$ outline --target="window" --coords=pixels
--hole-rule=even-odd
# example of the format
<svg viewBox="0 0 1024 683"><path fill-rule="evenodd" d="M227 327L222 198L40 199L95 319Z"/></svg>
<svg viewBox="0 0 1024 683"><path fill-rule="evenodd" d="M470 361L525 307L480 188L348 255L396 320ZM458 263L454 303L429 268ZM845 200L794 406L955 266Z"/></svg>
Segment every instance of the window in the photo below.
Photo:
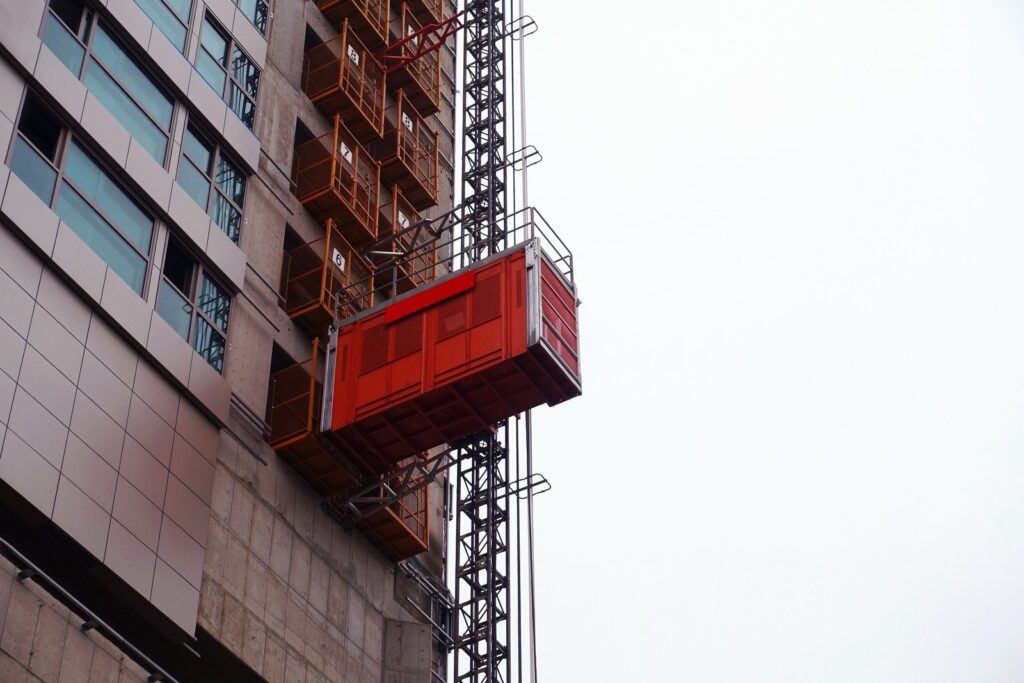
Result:
<svg viewBox="0 0 1024 683"><path fill-rule="evenodd" d="M168 244L157 302L157 311L180 336L191 344L195 351L219 372L223 371L226 337L230 306L230 297L173 238Z"/></svg>
<svg viewBox="0 0 1024 683"><path fill-rule="evenodd" d="M246 54L232 42L227 33L220 29L207 15L204 20L200 40L200 45L195 65L199 72L215 91L219 93L233 111L249 129L253 129L256 107L256 100L260 76L260 71Z"/></svg>
<svg viewBox="0 0 1024 683"><path fill-rule="evenodd" d="M182 158L179 168L179 183L201 207L205 209L219 227L237 244L239 235L245 194L246 177L239 167L223 154L221 150L189 125L186 130L182 148Z"/></svg>
<svg viewBox="0 0 1024 683"><path fill-rule="evenodd" d="M234 0L242 12L258 30L261 34L265 35L269 16L269 8L266 0Z"/></svg>
<svg viewBox="0 0 1024 683"><path fill-rule="evenodd" d="M27 97L21 113L9 164L13 172L20 178L91 248L123 279L138 293L142 295L154 228L154 217L146 211L116 182L70 134L36 96L30 93Z"/></svg>
<svg viewBox="0 0 1024 683"><path fill-rule="evenodd" d="M86 10L79 0L51 0L43 31L43 41L84 84L104 106L161 165L165 164L174 105L173 100L141 69L103 25L93 20L94 15Z"/></svg>
<svg viewBox="0 0 1024 683"><path fill-rule="evenodd" d="M160 30L180 52L184 53L189 23L192 7L192 0L135 0L137 5L143 10Z"/></svg>

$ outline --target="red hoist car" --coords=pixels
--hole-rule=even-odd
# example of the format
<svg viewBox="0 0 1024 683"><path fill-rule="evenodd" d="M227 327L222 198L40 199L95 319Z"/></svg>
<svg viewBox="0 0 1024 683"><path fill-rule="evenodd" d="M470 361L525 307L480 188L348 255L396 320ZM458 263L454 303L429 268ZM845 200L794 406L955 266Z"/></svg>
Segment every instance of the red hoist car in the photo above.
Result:
<svg viewBox="0 0 1024 683"><path fill-rule="evenodd" d="M486 429L496 422L545 403L553 405L581 394L576 286L564 276L534 238L463 269L373 307L341 322L330 338L321 424L334 443L370 472L381 473L406 458Z"/></svg>

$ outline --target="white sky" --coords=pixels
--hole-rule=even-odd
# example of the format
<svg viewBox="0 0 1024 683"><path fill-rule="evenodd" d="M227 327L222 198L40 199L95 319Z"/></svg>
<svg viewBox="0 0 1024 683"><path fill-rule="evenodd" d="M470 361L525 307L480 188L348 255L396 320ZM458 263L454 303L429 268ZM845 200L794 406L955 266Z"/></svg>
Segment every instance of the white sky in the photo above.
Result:
<svg viewBox="0 0 1024 683"><path fill-rule="evenodd" d="M541 26L529 42L529 138L546 157L531 173L531 199L575 248L582 299L585 397L538 413L538 467L556 487L538 499L541 679L547 683L763 683L979 683L1024 681L1024 4L1016 0L691 0L640 2L533 0L527 8Z"/></svg>

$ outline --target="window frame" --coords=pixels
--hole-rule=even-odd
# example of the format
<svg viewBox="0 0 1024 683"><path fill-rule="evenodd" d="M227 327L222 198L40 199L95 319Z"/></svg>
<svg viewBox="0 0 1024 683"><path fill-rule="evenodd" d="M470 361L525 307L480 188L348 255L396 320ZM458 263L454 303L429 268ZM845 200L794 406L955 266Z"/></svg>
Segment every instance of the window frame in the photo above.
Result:
<svg viewBox="0 0 1024 683"><path fill-rule="evenodd" d="M232 113L251 131L255 130L258 107L258 99L263 71L229 31L225 29L215 15L207 7L199 28L199 38L197 42L196 54L193 65L210 87L217 93L217 87L206 78L199 66L199 62L203 53L219 67L224 76L224 80L218 95ZM232 66L236 52L241 54L257 72L256 95L250 95L246 86L238 81L235 76L235 70ZM203 34L207 25L224 40L226 46L224 58L220 58L211 53L203 42ZM244 117L231 106L234 90L238 91L243 99L249 101L252 106L252 121L248 124Z"/></svg>
<svg viewBox="0 0 1024 683"><path fill-rule="evenodd" d="M150 274L153 266L152 254L161 222L158 216L134 190L124 184L103 159L93 152L91 146L73 132L64 119L57 114L44 98L28 87L22 96L12 137L5 158L5 164L9 165L19 138L55 171L54 185L48 207L54 214L65 184L101 218L107 226L143 260L142 284L141 291L136 291L129 282L124 282L144 300L148 300ZM102 210L88 194L66 175L66 167L69 151L76 144L82 151L107 177L113 184L151 218L152 226L147 247L145 252ZM42 103L56 122L61 126L54 159L50 159L30 140L21 132L20 125L30 93ZM108 267L113 268L89 243L82 240Z"/></svg>
<svg viewBox="0 0 1024 683"><path fill-rule="evenodd" d="M200 356L216 371L222 375L227 367L228 345L228 333L234 296L191 250L184 245L181 240L170 235L164 247L163 258L160 269L160 280L157 290L155 309L158 315L174 329L173 325L159 312L165 285L173 289L173 292L187 302L190 308L188 332L184 340L195 353ZM199 300L204 280L208 280L225 295L227 303L227 326L222 328L207 314ZM168 253L173 244L191 263L191 271L188 284L189 292L182 292L180 288L168 278L165 272ZM196 348L200 319L210 326L223 340L223 351L220 358L220 366L219 370L202 351Z"/></svg>
<svg viewBox="0 0 1024 683"><path fill-rule="evenodd" d="M237 245L240 239L242 227L244 223L244 206L248 193L249 175L230 153L226 152L223 144L217 142L217 136L208 134L203 127L187 120L182 133L181 150L175 181L188 192L181 180L181 175L185 164L189 164L201 173L209 185L206 203L202 208L218 227ZM244 180L242 191L243 196L241 206L223 190L217 179L219 165L222 160L234 168ZM236 210L239 218L237 234L233 236L218 223L214 214L215 205L218 195ZM186 137L191 134L210 150L210 171L203 170L187 152Z"/></svg>
<svg viewBox="0 0 1024 683"><path fill-rule="evenodd" d="M107 21L103 20L87 1L82 0L83 10L83 23L77 32L72 30L51 7L51 0L46 0L41 26L38 34L41 41L48 19L52 17L68 30L83 49L82 63L77 74L72 73L87 90L92 91L84 82L94 61L101 70L158 130L164 134L166 141L162 160L154 158L166 171L173 146L173 136L176 122L179 115L179 107L177 99L172 92L153 71L126 46L124 41ZM141 101L110 69L95 53L93 47L98 27L102 29L135 66L171 104L171 118L166 129ZM104 108L124 127L118 116L109 110L104 103ZM134 139L135 135L128 134Z"/></svg>

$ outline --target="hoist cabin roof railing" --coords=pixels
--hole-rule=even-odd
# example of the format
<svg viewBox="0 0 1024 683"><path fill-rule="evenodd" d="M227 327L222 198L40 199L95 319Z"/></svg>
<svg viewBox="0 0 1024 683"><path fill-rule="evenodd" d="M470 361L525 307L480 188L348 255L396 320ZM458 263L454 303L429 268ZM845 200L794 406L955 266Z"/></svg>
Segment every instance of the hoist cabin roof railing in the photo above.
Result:
<svg viewBox="0 0 1024 683"><path fill-rule="evenodd" d="M384 138L377 146L377 157L381 162L381 172L389 181L398 185L409 202L420 212L437 204L439 192L439 133L430 128L407 97L405 90L399 89L394 105L386 113Z"/></svg>
<svg viewBox="0 0 1024 683"><path fill-rule="evenodd" d="M377 49L386 45L389 32L390 0L316 0L317 6L331 24L337 26L347 19L359 34L365 44L373 49Z"/></svg>
<svg viewBox="0 0 1024 683"><path fill-rule="evenodd" d="M297 146L293 162L293 187L296 196L312 214L322 220L332 219L349 243L358 248L376 239L380 175L380 163L375 161L343 124L339 117L335 116L332 130Z"/></svg>
<svg viewBox="0 0 1024 683"><path fill-rule="evenodd" d="M349 22L344 19L338 36L312 47L305 53L303 65L303 90L314 104L329 118L338 115L361 143L379 139L383 135L386 89L386 74L384 69L356 35Z"/></svg>
<svg viewBox="0 0 1024 683"><path fill-rule="evenodd" d="M388 79L388 87L405 89L410 101L423 116L429 116L439 111L441 99L441 58L438 50L433 50L404 63L402 67L390 72ZM399 33L395 39L397 41L420 32L424 25L416 17L408 3L403 3L400 12ZM413 56L417 53L417 41L424 39L418 36L417 40L406 41L401 47L402 54Z"/></svg>
<svg viewBox="0 0 1024 683"><path fill-rule="evenodd" d="M331 220L327 220L324 236L287 250L284 257L285 283L283 295L285 313L312 337L321 336L337 315L343 319L362 310L349 296L349 292L360 292L359 302L372 302L373 269L371 265L347 241Z"/></svg>

